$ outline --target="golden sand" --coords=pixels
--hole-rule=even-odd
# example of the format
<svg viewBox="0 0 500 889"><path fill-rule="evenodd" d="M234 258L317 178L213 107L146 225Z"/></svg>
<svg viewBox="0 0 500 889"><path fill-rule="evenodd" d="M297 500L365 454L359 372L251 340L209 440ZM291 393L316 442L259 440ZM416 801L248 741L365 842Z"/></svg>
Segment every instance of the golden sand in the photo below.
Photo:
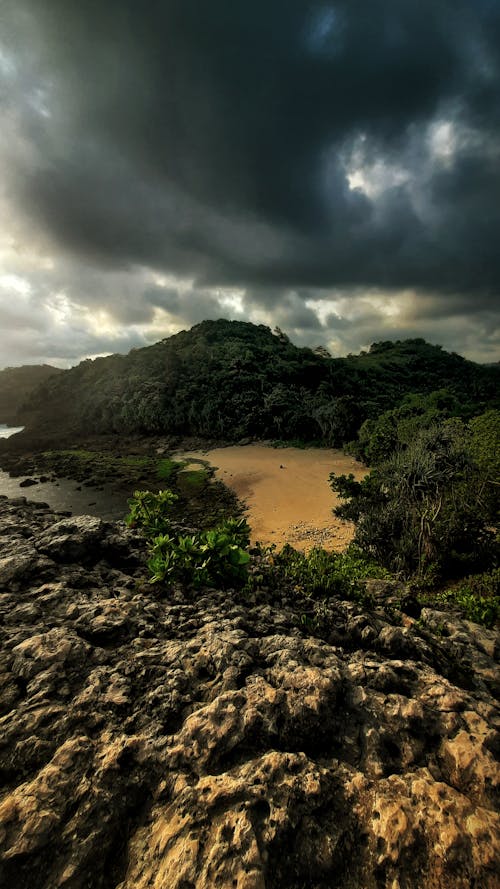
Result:
<svg viewBox="0 0 500 889"><path fill-rule="evenodd" d="M330 473L347 474L352 472L358 480L368 472L365 467L339 450L314 448L305 449L291 448L274 448L260 444L220 448L205 452L182 454L184 459L207 461L216 469L216 477L232 489L247 506L247 519L252 530L252 542L259 541L265 544L275 543L280 547L287 541L300 550L306 550L315 545L338 551L345 549L353 535L353 526L335 517L331 511L339 501L331 489L328 481Z"/></svg>

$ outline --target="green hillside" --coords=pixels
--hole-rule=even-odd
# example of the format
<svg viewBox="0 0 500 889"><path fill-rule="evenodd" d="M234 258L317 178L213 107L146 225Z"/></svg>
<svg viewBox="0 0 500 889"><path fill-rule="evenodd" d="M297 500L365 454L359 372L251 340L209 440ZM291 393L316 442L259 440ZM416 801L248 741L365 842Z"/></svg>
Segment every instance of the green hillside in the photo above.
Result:
<svg viewBox="0 0 500 889"><path fill-rule="evenodd" d="M60 369L47 365L26 365L18 367L9 367L0 371L0 423L15 424L22 421L21 409L38 386L52 377L62 373Z"/></svg>
<svg viewBox="0 0 500 889"><path fill-rule="evenodd" d="M220 320L204 322L149 347L133 350L128 354L90 360L46 380L24 404L23 414L31 432L49 428L78 433L124 433L192 435L236 441L244 437L317 440L337 446L353 438L363 421L399 404L407 393L427 394L437 389L448 389L458 400L464 416L472 416L498 403L500 368L481 366L419 339L374 344L368 353L335 359L293 345L282 332L244 322Z"/></svg>

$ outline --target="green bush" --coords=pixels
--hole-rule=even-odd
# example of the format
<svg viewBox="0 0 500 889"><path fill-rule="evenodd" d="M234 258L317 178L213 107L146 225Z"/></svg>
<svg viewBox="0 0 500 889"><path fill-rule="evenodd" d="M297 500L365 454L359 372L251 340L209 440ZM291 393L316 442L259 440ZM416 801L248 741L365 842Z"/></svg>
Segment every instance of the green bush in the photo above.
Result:
<svg viewBox="0 0 500 889"><path fill-rule="evenodd" d="M459 401L452 393L442 389L426 395L415 393L406 394L398 406L382 413L378 417L367 419L359 429L357 442L351 444L354 455L369 465L376 465L389 459L396 450L404 450L422 430L430 428L452 416L459 416L463 408Z"/></svg>
<svg viewBox="0 0 500 889"><path fill-rule="evenodd" d="M351 545L345 553L329 552L319 547L314 547L307 553L299 552L287 543L280 552L276 552L274 546L260 550L262 559L261 574L257 576L258 582L272 588L289 587L297 592L312 598L323 598L338 597L359 599L364 596L366 578L387 577L389 573L372 560L368 559L358 547Z"/></svg>
<svg viewBox="0 0 500 889"><path fill-rule="evenodd" d="M216 528L206 531L199 531L191 535L164 534L156 536L152 542L151 555L148 561L148 567L152 576L150 582L179 582L194 586L211 585L224 587L233 585L240 586L244 584L247 578L247 570L250 557L243 547L248 545L248 526L244 520L229 519Z"/></svg>
<svg viewBox="0 0 500 889"><path fill-rule="evenodd" d="M167 532L171 529L170 515L173 505L179 497L171 491L166 489L156 493L145 491L135 491L133 497L127 501L130 511L125 520L128 526L140 528L147 537L151 538Z"/></svg>
<svg viewBox="0 0 500 889"><path fill-rule="evenodd" d="M128 501L130 512L126 519L127 525L141 529L150 542L150 555L147 563L151 574L151 582L180 582L194 586L209 585L243 585L247 577L247 568L250 557L245 549L249 544L249 527L244 519L228 518L214 529L196 532L190 535L178 533L171 523L170 515L172 507L178 498L172 491L164 490L156 494L149 491L136 491L133 498Z"/></svg>
<svg viewBox="0 0 500 889"><path fill-rule="evenodd" d="M449 604L459 609L467 619L491 627L500 619L500 569L496 568L491 571L468 577L455 587L435 596L428 596L419 597L421 602L426 605Z"/></svg>
<svg viewBox="0 0 500 889"><path fill-rule="evenodd" d="M379 563L408 578L416 574L422 578L432 569L438 577L459 577L492 561L495 551L493 535L487 526L487 516L483 508L484 480L469 448L467 433L460 420L448 420L421 432L403 451L398 451L359 482L352 476L331 476L331 486L345 502L334 510L338 516L356 523L355 542Z"/></svg>

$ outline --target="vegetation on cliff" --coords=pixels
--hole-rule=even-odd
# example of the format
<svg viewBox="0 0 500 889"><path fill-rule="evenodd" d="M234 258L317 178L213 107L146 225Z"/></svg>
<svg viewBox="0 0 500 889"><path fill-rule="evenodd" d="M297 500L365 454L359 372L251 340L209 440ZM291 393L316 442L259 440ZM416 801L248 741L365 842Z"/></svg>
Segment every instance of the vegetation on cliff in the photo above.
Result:
<svg viewBox="0 0 500 889"><path fill-rule="evenodd" d="M0 422L16 424L22 417L21 406L26 403L37 388L49 379L63 373L60 369L47 365L25 365L18 367L10 367L0 370Z"/></svg>
<svg viewBox="0 0 500 889"><path fill-rule="evenodd" d="M500 411L490 410L465 423L457 417L443 419L443 406L427 404L421 413L411 413L407 409L411 404L409 398L400 410L387 412L372 424L365 423L360 432L359 447L371 460L372 470L362 481L356 481L352 475L331 476L332 487L345 501L334 510L338 516L356 522L355 541L367 554L399 576L414 580L420 588L429 588L474 572L480 572L444 597L443 601L451 601L466 611L470 617L492 623L500 612L499 564L498 511L500 432Z"/></svg>

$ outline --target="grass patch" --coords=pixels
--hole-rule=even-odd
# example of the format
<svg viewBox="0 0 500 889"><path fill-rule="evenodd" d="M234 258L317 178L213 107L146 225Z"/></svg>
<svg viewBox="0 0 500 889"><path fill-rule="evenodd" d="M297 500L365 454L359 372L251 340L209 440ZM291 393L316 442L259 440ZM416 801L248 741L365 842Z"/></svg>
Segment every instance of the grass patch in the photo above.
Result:
<svg viewBox="0 0 500 889"><path fill-rule="evenodd" d="M186 465L185 461L175 461L168 458L162 458L157 462L156 471L158 478L162 480L169 480Z"/></svg>
<svg viewBox="0 0 500 889"><path fill-rule="evenodd" d="M164 458L159 460L153 457L141 455L117 455L80 449L69 449L58 451L46 451L41 455L46 464L58 467L61 463L75 467L88 467L92 466L99 470L134 469L155 471L158 477L162 480L170 479L186 463Z"/></svg>
<svg viewBox="0 0 500 889"><path fill-rule="evenodd" d="M72 449L66 449L68 450L46 451L41 454L42 458L49 461L54 460L58 460L62 458L73 458L82 462L88 462L99 456L97 453L84 450Z"/></svg>
<svg viewBox="0 0 500 889"><path fill-rule="evenodd" d="M127 456L123 457L114 458L124 464L133 467L147 467L150 462L150 458L146 457L134 456Z"/></svg>
<svg viewBox="0 0 500 889"><path fill-rule="evenodd" d="M207 468L203 467L197 470L181 470L177 476L177 482L179 490L184 494L191 495L201 492L207 486L210 476L210 474Z"/></svg>
<svg viewBox="0 0 500 889"><path fill-rule="evenodd" d="M421 604L432 607L447 605L459 610L465 618L491 628L500 618L500 569L496 568L491 571L469 576L454 587L435 594L429 593L423 593L418 597Z"/></svg>
<svg viewBox="0 0 500 889"><path fill-rule="evenodd" d="M111 481L127 485L132 489L142 482L152 487L162 487L166 482L170 486L175 485L177 473L186 465L183 461L176 461L167 457L160 458L156 456L131 454L117 454L110 452L98 452L81 449L68 449L66 450L44 452L38 462L42 470L54 472L58 475L85 482L89 479L94 483L102 484Z"/></svg>

